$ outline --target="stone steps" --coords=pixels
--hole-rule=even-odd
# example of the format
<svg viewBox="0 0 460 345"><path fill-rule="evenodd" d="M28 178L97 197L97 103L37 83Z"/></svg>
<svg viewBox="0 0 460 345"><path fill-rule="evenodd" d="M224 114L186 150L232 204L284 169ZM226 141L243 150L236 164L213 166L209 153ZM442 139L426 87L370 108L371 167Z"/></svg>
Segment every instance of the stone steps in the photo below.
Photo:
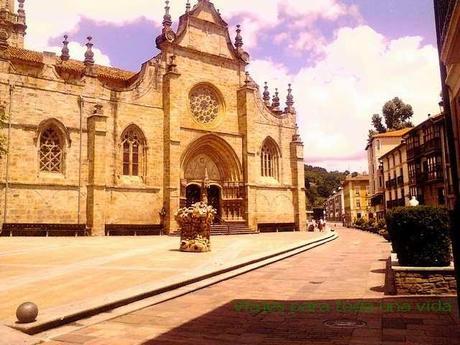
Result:
<svg viewBox="0 0 460 345"><path fill-rule="evenodd" d="M211 235L233 235L249 234L253 234L258 233L249 229L245 223L231 223L227 224L213 224L211 227Z"/></svg>

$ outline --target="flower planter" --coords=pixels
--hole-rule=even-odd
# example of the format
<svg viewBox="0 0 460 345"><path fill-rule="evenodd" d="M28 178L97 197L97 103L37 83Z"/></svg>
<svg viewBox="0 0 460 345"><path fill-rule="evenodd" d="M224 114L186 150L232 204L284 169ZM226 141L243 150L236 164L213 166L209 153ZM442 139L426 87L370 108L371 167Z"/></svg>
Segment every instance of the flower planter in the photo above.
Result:
<svg viewBox="0 0 460 345"><path fill-rule="evenodd" d="M188 208L179 209L176 213L175 218L180 227L180 250L184 252L209 252L211 249L210 237L211 225L216 213L214 209L205 203L201 202L195 204Z"/></svg>

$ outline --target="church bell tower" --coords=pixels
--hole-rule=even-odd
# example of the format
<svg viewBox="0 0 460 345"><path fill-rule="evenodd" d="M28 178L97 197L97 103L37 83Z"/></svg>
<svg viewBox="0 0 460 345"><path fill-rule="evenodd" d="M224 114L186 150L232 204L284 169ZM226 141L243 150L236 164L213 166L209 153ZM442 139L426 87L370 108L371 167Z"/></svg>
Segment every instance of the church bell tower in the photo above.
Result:
<svg viewBox="0 0 460 345"><path fill-rule="evenodd" d="M11 46L20 48L24 48L24 37L26 33L26 18L24 6L25 0L18 0L18 9L16 14L15 4L15 0L0 0L0 45L5 46Z"/></svg>

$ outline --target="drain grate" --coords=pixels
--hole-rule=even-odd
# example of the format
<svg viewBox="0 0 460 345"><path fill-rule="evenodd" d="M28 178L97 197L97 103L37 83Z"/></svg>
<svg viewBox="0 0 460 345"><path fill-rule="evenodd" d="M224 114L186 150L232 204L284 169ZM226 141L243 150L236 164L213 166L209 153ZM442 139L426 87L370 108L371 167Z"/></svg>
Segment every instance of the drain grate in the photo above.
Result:
<svg viewBox="0 0 460 345"><path fill-rule="evenodd" d="M327 320L322 323L328 327L335 328L358 328L367 326L366 322L361 320L341 319L338 319L334 320Z"/></svg>

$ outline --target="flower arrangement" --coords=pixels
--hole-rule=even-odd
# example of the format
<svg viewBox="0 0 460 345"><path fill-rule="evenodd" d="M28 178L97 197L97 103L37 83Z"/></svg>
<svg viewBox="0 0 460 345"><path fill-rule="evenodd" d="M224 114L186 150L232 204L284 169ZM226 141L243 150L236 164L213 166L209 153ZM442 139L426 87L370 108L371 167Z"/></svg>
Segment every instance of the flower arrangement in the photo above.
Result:
<svg viewBox="0 0 460 345"><path fill-rule="evenodd" d="M210 251L210 227L217 211L212 207L203 202L198 202L189 207L179 209L175 214L175 218L179 225L180 226L181 240L180 250L190 252L205 252Z"/></svg>

